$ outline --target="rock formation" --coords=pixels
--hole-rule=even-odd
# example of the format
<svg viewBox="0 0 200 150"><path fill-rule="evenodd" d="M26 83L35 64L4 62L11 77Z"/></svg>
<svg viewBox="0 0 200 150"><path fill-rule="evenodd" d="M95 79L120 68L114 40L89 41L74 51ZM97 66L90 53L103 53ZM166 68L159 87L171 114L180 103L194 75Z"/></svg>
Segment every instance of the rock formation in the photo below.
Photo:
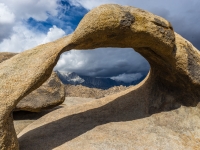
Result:
<svg viewBox="0 0 200 150"><path fill-rule="evenodd" d="M8 59L9 59L17 54L18 53L5 52L1 52L0 55L0 63Z"/></svg>
<svg viewBox="0 0 200 150"><path fill-rule="evenodd" d="M37 89L33 91L28 95L21 100L17 105L15 109L15 111L21 110L33 112L39 112L46 109L52 108L59 105L63 103L65 99L65 88L55 72L53 72L47 81L41 86Z"/></svg>
<svg viewBox="0 0 200 150"><path fill-rule="evenodd" d="M19 54L0 64L0 111L0 138L0 149L18 149L18 145L16 135L14 131L11 113L17 104L22 98L42 84L50 75L61 53L71 49L91 49L101 47L131 47L147 59L151 66L149 74L142 83L121 93L106 97L95 103L89 104L83 108L71 108L67 114L68 116L65 121L66 129L72 129L71 132L65 134L62 127L59 128L66 137L56 143L48 142L50 148L54 148L61 145L67 141L81 139L76 148L88 149L87 148L93 149L110 148L114 142L119 141L120 136L122 144L126 142L133 147L134 143L138 147L160 149L167 148L170 144L170 149L178 149L199 148L199 128L200 124L199 119L199 110L198 105L199 101L200 79L199 71L200 59L199 51L189 42L173 31L171 24L166 20L143 10L134 7L114 5L102 5L89 12L82 20L73 34L51 43L45 44ZM93 140L84 147L80 143L85 140L82 138L87 138ZM117 137L112 138L117 129L121 131ZM130 133L132 139L126 141L126 133ZM161 137L169 132L169 141ZM120 144L113 148L117 149L124 149L123 145ZM64 120L60 120L48 125L51 127ZM75 137L87 132L87 134L78 138ZM95 131L97 134L96 138L91 136ZM39 129L49 129L46 125ZM132 131L126 131L126 127L128 127ZM106 128L114 129L106 132ZM100 130L104 130L105 134L101 134ZM146 136L143 132L150 134L150 136ZM136 142L144 139L143 143ZM127 124L121 121L130 121ZM34 136L39 130L33 132ZM28 136L30 132L24 135L24 137ZM100 142L100 146L94 142ZM89 131L94 128L93 133ZM160 111L170 111L164 113ZM80 127L79 122L83 122ZM110 122L120 122L116 124ZM142 132L136 132L137 129ZM172 143L173 139L176 144ZM188 107L193 105L193 108ZM145 126L146 120L148 122ZM72 133L76 130L75 134ZM21 139L27 139L22 137ZM106 136L106 138L101 137Z"/></svg>
<svg viewBox="0 0 200 150"><path fill-rule="evenodd" d="M37 89L32 92L21 100L17 105L15 109L15 112L17 109L17 111L21 110L33 112L38 112L48 108L51 108L59 105L64 102L65 98L65 88L64 86L57 76L55 72L53 72L48 80ZM4 53L0 53L0 63L16 55L16 53L10 53L2 52Z"/></svg>
<svg viewBox="0 0 200 150"><path fill-rule="evenodd" d="M0 149L4 149L6 150L10 149L14 150L19 148L16 134L14 129L12 116L12 112L15 108L17 104L21 99L40 86L49 78L56 63L62 51L67 50L72 48L64 48L70 41L71 35L68 36L51 43L41 45L34 48L30 50L25 51L15 56L10 59L5 61L0 64L0 123Z"/></svg>

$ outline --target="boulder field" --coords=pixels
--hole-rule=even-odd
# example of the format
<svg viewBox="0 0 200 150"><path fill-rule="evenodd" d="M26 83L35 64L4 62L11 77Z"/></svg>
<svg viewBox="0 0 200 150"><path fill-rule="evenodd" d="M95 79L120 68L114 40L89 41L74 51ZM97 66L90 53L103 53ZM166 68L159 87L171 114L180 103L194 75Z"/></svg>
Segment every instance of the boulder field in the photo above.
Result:
<svg viewBox="0 0 200 150"><path fill-rule="evenodd" d="M149 74L140 84L123 92L118 93L101 99L97 101L88 102L82 106L61 108L52 112L61 115L51 117L47 115L41 118L44 123L35 122L22 132L19 137L20 147L25 148L26 142L38 144L38 149L68 149L155 149L198 149L200 141L199 101L200 79L200 55L198 50L189 42L178 34L174 32L172 25L167 20L146 11L134 7L110 4L100 6L92 10L82 19L74 33L50 43L44 44L23 52L0 64L0 149L19 149L18 140L13 125L12 112L21 99L40 86L48 79L52 72L53 68L57 62L61 53L74 49L92 49L102 47L119 47L123 48L130 47L147 59L151 67ZM43 142L34 142L41 139L41 134L44 137ZM53 135L58 139L53 142Z"/></svg>

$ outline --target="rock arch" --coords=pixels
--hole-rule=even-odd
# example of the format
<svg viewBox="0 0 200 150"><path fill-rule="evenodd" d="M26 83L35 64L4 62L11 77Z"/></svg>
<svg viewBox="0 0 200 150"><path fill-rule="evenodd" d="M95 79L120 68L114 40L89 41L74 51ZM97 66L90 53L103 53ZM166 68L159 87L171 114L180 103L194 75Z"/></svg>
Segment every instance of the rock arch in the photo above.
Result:
<svg viewBox="0 0 200 150"><path fill-rule="evenodd" d="M74 33L56 41L38 46L30 50L25 51L0 64L0 145L0 149L18 149L18 144L17 139L13 125L12 115L12 111L20 100L29 93L41 85L50 75L61 53L73 49L91 49L101 47L129 47L133 48L147 59L151 66L150 74L147 77L137 88L142 88L143 92L138 94L146 95L146 100L148 104L145 109L146 113L150 114L165 110L170 110L179 107L180 105L195 106L199 103L200 78L199 64L200 66L199 52L192 44L173 31L171 24L167 20L140 9L127 6L121 6L113 4L100 6L89 12L82 20Z"/></svg>

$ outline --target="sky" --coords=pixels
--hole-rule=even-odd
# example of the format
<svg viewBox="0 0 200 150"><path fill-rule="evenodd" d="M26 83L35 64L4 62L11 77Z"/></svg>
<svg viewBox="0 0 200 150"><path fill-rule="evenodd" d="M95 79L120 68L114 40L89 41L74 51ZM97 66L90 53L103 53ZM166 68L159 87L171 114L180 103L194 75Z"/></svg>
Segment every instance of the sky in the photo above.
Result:
<svg viewBox="0 0 200 150"><path fill-rule="evenodd" d="M113 3L123 5L127 5L140 8L149 11L166 19L171 22L175 31L191 42L197 49L200 49L200 0L129 0L54 0L0 0L0 52L14 52L18 53L32 48L40 44L50 42L67 35L74 31L80 21L88 11L102 4L108 4ZM139 54L132 49L110 48L100 48L93 50L86 50L82 51L78 50L72 50L62 54L54 70L79 73L81 75L86 75L96 77L111 77L112 79L130 82L139 78L148 73L150 67L147 61Z"/></svg>

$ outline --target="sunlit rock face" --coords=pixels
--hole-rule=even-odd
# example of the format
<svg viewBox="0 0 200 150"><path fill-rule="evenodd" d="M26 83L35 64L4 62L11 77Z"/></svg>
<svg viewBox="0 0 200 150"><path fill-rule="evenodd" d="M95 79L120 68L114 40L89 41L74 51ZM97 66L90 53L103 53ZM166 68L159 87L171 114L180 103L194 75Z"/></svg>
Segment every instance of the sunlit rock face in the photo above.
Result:
<svg viewBox="0 0 200 150"><path fill-rule="evenodd" d="M55 72L53 72L47 81L44 83L37 89L33 91L22 99L17 105L14 111L22 111L39 112L43 110L57 106L64 102L65 98L65 88ZM4 52L0 53L0 63L16 55L16 53L13 53Z"/></svg>
<svg viewBox="0 0 200 150"><path fill-rule="evenodd" d="M199 147L200 132L199 129L200 123L199 119L200 115L198 105L199 101L200 79L199 64L200 66L200 58L199 51L189 42L173 31L171 24L166 20L143 10L133 7L110 4L100 6L87 13L75 31L70 35L53 42L45 44L19 54L0 64L0 130L0 149L18 149L18 144L16 135L13 126L11 112L22 98L42 84L50 75L61 53L73 49L92 49L100 47L129 47L133 48L148 60L151 69L146 79L138 85L123 92L84 104L75 108L66 107L58 110L37 121L31 126L20 133L20 148L52 149L55 148L62 149L160 149L194 149ZM48 144L45 144L39 140L46 138ZM57 140L51 138L55 134L59 135ZM26 141L32 136L34 140ZM38 138L42 136L45 138Z"/></svg>

